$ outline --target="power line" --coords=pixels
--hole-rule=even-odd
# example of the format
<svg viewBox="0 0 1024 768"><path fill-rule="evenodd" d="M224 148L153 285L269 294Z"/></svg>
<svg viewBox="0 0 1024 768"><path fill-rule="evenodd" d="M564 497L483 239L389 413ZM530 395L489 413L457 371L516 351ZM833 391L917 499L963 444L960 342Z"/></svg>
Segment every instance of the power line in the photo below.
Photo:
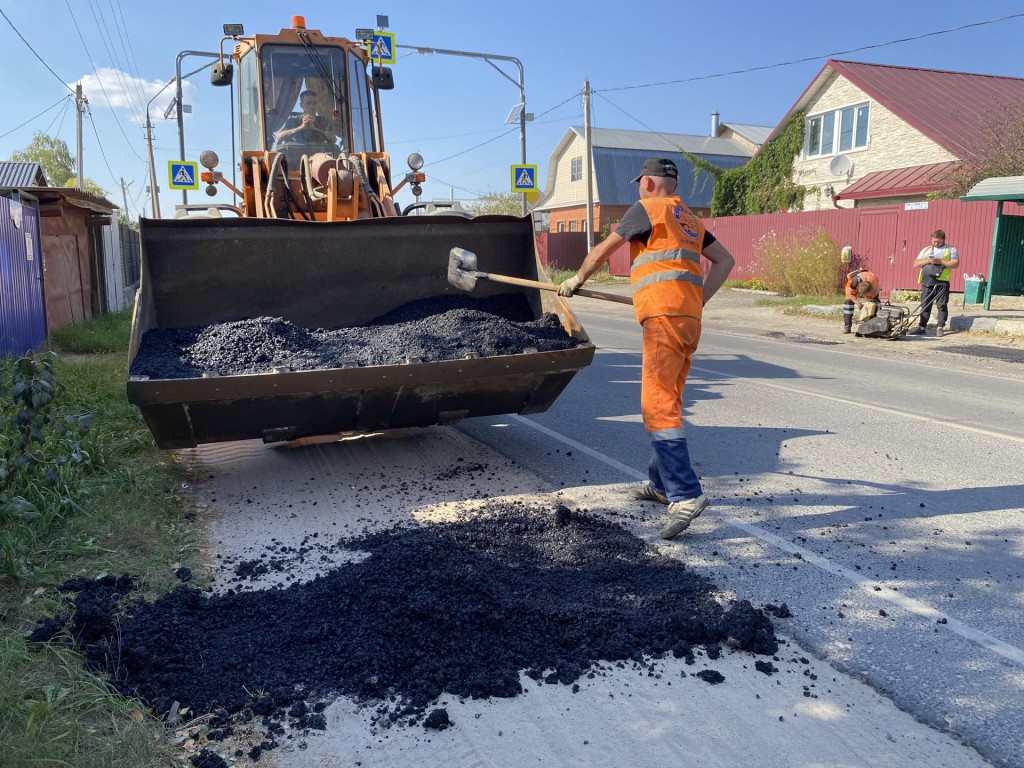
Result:
<svg viewBox="0 0 1024 768"><path fill-rule="evenodd" d="M30 123L61 104L62 103L68 104L68 97L64 96L55 103L41 112L17 126L0 135L1 139Z"/></svg>
<svg viewBox="0 0 1024 768"><path fill-rule="evenodd" d="M124 96L128 106L137 121L142 122L140 109L135 104L124 76L124 69L113 45L113 37L101 10L97 14L97 9L93 4L93 0L89 0L89 7L99 32L100 38L113 65L114 74Z"/></svg>
<svg viewBox="0 0 1024 768"><path fill-rule="evenodd" d="M107 94L101 78L100 77L87 46L84 37L76 19L72 11L69 0L65 0L69 14L75 27L97 79L97 81L109 107L116 123L129 148L139 161L144 163L147 161L140 156L129 139L120 121L116 112L113 108L111 100Z"/></svg>
<svg viewBox="0 0 1024 768"><path fill-rule="evenodd" d="M69 97L65 97L65 103L64 107L54 118L43 132L46 135L50 135L50 130L55 122L59 121L62 126L64 118L72 103L72 101Z"/></svg>
<svg viewBox="0 0 1024 768"><path fill-rule="evenodd" d="M112 17L120 39L129 73L133 79L133 85L140 107L146 103L141 89L139 72L134 50L131 45L131 39L127 29L119 0L117 4L117 14L115 14L113 0L108 0ZM118 14L120 18L120 24L118 20Z"/></svg>
<svg viewBox="0 0 1024 768"><path fill-rule="evenodd" d="M735 75L767 70L855 53L957 32L969 29L1003 22L1024 17L1024 12L998 18L966 24L955 27L924 33L917 35L830 53L805 57L793 60L726 72L692 77L675 80L644 84L600 89L607 92L657 87L726 77Z"/></svg>
<svg viewBox="0 0 1024 768"><path fill-rule="evenodd" d="M22 41L51 74L66 88L72 93L76 93L47 63L35 50L28 42L3 11L1 8L0 13Z"/></svg>
<svg viewBox="0 0 1024 768"><path fill-rule="evenodd" d="M113 181L117 184L118 177L115 175L110 166L100 140L99 134L96 128L92 113L90 108L87 112L88 117L94 133L101 156L108 171Z"/></svg>

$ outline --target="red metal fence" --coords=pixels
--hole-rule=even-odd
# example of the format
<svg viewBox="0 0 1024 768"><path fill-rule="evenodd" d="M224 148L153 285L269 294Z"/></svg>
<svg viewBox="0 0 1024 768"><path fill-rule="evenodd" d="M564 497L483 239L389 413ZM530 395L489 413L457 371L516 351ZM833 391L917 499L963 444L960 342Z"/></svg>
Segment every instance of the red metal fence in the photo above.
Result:
<svg viewBox="0 0 1024 768"><path fill-rule="evenodd" d="M964 274L988 274L996 209L996 202L963 202L956 200L939 200L921 204L897 205L871 208L841 209L705 219L705 226L736 256L737 265L732 278L747 279L756 275L757 243L771 233L782 237L792 232L807 231L813 233L822 227L840 247L851 246L855 260L878 274L884 291L917 288L917 272L912 265L921 249L930 244L930 233L939 228L946 232L948 243L956 247L960 255L960 268L953 276L951 289L962 292ZM1024 216L1024 207L1005 204L1004 216Z"/></svg>

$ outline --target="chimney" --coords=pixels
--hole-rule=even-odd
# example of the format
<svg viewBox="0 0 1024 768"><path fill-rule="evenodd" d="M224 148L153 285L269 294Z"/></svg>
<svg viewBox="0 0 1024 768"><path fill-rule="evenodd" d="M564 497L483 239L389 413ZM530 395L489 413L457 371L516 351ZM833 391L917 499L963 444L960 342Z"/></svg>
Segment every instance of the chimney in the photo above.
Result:
<svg viewBox="0 0 1024 768"><path fill-rule="evenodd" d="M720 116L718 112L713 112L711 115L711 130L710 137L717 137L719 130L719 118Z"/></svg>

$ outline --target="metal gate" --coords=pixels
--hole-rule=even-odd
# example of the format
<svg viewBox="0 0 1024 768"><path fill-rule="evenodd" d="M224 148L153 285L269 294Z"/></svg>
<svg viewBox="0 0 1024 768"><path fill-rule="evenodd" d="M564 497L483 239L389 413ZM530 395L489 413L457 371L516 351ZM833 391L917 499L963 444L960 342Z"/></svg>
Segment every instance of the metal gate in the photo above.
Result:
<svg viewBox="0 0 1024 768"><path fill-rule="evenodd" d="M859 265L868 268L878 276L883 293L887 294L895 283L896 237L898 213L897 208L880 208L878 209L866 209L861 213L858 224Z"/></svg>
<svg viewBox="0 0 1024 768"><path fill-rule="evenodd" d="M46 323L38 213L35 209L4 197L0 197L0 355L20 355L36 347L46 339Z"/></svg>

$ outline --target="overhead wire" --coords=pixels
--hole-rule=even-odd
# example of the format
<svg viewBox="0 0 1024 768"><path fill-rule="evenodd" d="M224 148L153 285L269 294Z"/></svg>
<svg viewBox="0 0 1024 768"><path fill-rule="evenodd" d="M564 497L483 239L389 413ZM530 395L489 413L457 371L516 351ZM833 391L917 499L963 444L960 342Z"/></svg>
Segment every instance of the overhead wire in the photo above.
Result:
<svg viewBox="0 0 1024 768"><path fill-rule="evenodd" d="M105 88L93 61L92 55L89 51L80 27L72 11L69 0L65 0L66 5L70 16L72 20L97 79L97 81L107 103L111 108L111 112L117 125L129 148L139 161L144 163L147 162L135 149L131 141L128 137L115 110L112 107L112 102Z"/></svg>
<svg viewBox="0 0 1024 768"><path fill-rule="evenodd" d="M93 117L91 109L88 109L86 113L93 130L101 156L107 169L110 174L112 180L117 184L118 182L118 178L114 173L110 165L102 145Z"/></svg>
<svg viewBox="0 0 1024 768"><path fill-rule="evenodd" d="M52 105L48 107L41 112L15 127L0 135L0 138L3 138L10 134L27 125L48 112L53 109L64 103L65 105L69 103L69 96L62 96L59 100Z"/></svg>
<svg viewBox="0 0 1024 768"><path fill-rule="evenodd" d="M50 134L50 130L55 122L60 121L60 125L62 125L65 116L72 104L72 99L69 97L65 97L65 103L64 107L54 118L43 132L46 136Z"/></svg>
<svg viewBox="0 0 1024 768"><path fill-rule="evenodd" d="M112 63L113 72L130 111L135 119L140 124L144 122L141 115L141 106L135 104L127 82L124 77L125 73L113 44L113 39L101 10L97 13L98 2L94 8L93 0L89 0L89 7L100 35L101 40Z"/></svg>
<svg viewBox="0 0 1024 768"><path fill-rule="evenodd" d="M117 15L114 11L113 0L108 0L111 12L121 43L121 47L125 54L125 60L128 67L128 72L132 77L132 83L139 101L140 109L146 102L141 87L142 78L140 77L137 63L134 52L124 19L123 13L119 0L117 4ZM118 23L118 13L121 17Z"/></svg>
<svg viewBox="0 0 1024 768"><path fill-rule="evenodd" d="M840 51L804 57L787 61L712 74L659 82L600 89L606 92L650 88L726 77L777 68L881 48L902 43L915 41L1003 22L1024 17L1024 13L1017 13L993 19L985 20L878 43L870 44Z"/></svg>
<svg viewBox="0 0 1024 768"><path fill-rule="evenodd" d="M74 95L75 90L68 85L49 65L34 49L4 12L0 8L0 13L22 41L51 74L66 88Z"/></svg>

